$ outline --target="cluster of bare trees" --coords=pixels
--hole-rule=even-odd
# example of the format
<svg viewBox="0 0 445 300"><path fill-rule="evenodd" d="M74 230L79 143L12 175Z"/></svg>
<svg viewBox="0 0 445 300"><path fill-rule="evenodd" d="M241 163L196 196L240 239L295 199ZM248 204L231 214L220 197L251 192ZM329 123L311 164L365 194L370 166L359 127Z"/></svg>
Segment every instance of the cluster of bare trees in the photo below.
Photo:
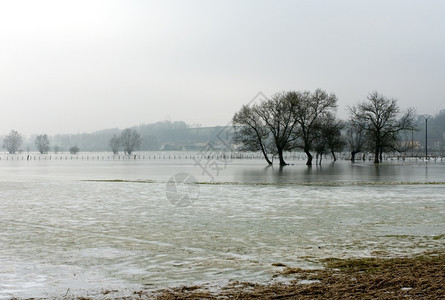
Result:
<svg viewBox="0 0 445 300"><path fill-rule="evenodd" d="M307 165L312 165L313 153L321 160L322 154L331 153L336 161L335 153L342 150L348 145L353 160L357 152L370 151L375 154L375 164L380 162L383 151L407 151L407 146L402 143L404 133L413 128L415 114L414 109L409 109L405 112L401 113L396 100L387 98L375 92L371 93L366 101L350 108L350 118L348 122L344 122L336 118L337 97L322 90L318 89L313 92L305 91L291 91L278 93L267 99L249 106L244 106L233 116L233 121L235 132L233 141L241 146L241 150L252 151L261 151L268 164L272 164L274 156L278 156L280 165L285 165L283 151L302 150L307 156Z"/></svg>
<svg viewBox="0 0 445 300"><path fill-rule="evenodd" d="M117 154L122 147L124 153L129 155L135 150L139 148L142 141L141 135L137 131L133 129L127 128L121 132L120 136L117 136L115 133L109 142L109 145L112 150L114 154Z"/></svg>
<svg viewBox="0 0 445 300"><path fill-rule="evenodd" d="M239 112L234 115L233 120L235 130L234 141L242 145L242 150L255 151L261 150L268 164L272 164L273 157L278 156L280 165L286 165L283 152L299 149L305 152L307 156L307 165L312 165L312 151L316 149L321 152L328 147L336 147L333 140L328 140L327 132L338 124L335 115L338 97L319 89L312 93L307 91L293 91L278 93L267 99L249 106L243 106Z"/></svg>
<svg viewBox="0 0 445 300"><path fill-rule="evenodd" d="M314 92L304 91L290 91L278 93L269 98L249 106L243 106L233 117L234 131L234 142L240 146L240 150L253 151L261 151L268 164L272 164L276 156L280 165L286 165L284 158L284 151L303 151L307 156L307 165L312 165L314 153L317 163L321 163L321 156L330 152L336 161L335 153L346 149L351 152L351 159L355 160L356 153L370 152L374 154L374 163L380 163L384 152L393 151L404 152L414 145L406 142L407 138L405 135L415 127L415 111L411 108L402 113L395 99L388 98L376 92L371 93L365 101L349 108L350 116L347 122L339 120L336 115L337 103L336 95L317 88ZM128 155L140 147L142 141L141 134L134 129L127 128L118 135L113 135L108 144L115 155L122 149ZM13 130L3 139L3 146L10 154L18 151L22 143L22 137L17 131ZM47 135L43 134L36 137L34 143L38 151L43 154L49 151L50 143ZM69 151L76 154L79 150L78 146L72 146Z"/></svg>
<svg viewBox="0 0 445 300"><path fill-rule="evenodd" d="M124 129L119 137L115 135L109 140L109 145L114 153L117 154L120 149L122 148L126 154L131 154L134 150L138 149L140 145L142 140L140 134L136 130L132 129ZM11 155L19 151L23 141L22 135L15 130L11 130L11 131L3 140L3 146ZM46 134L42 134L35 137L34 144L36 148L41 154L48 153L50 146L50 142L48 137ZM76 144L68 149L71 154L77 154L80 150L78 146ZM59 147L55 146L55 151L60 151Z"/></svg>
<svg viewBox="0 0 445 300"><path fill-rule="evenodd" d="M415 111L412 107L403 112L401 112L396 99L388 98L374 91L368 96L367 100L350 108L350 116L348 132L348 144L350 145L352 160L354 160L355 153L365 150L374 153L374 163L381 163L383 152L392 151L403 152L414 146L403 142L407 140L406 134L413 129L415 125Z"/></svg>
<svg viewBox="0 0 445 300"><path fill-rule="evenodd" d="M20 150L20 148L23 142L23 139L21 134L15 130L11 130L9 134L3 139L3 147L11 154L13 154ZM50 142L47 134L36 135L34 142L35 147L41 154L48 153L50 146ZM76 146L70 147L70 153L77 153L80 149ZM60 150L59 147L55 146L54 149L56 153Z"/></svg>

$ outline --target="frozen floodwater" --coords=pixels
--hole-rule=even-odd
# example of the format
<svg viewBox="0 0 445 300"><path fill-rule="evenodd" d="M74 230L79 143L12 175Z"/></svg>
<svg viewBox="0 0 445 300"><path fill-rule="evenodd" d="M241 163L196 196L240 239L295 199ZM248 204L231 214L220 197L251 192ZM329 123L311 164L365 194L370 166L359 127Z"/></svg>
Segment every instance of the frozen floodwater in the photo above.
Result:
<svg viewBox="0 0 445 300"><path fill-rule="evenodd" d="M443 248L445 243L445 165L438 163L397 163L378 166L368 163L326 162L321 166L306 167L303 161L294 161L295 165L266 167L262 160L234 160L218 173L201 167L192 160L93 160L84 161L62 160L3 160L0 165L0 298L23 297L103 296L105 291L122 295L143 289L149 290L186 284L208 283L212 285L223 284L230 280L269 281L281 268L271 265L278 262L294 267L319 267L319 258L382 255L396 256ZM199 182L193 188L192 205L174 205L167 198L167 182L177 173L190 174ZM189 192L188 185L177 188L178 193ZM205 171L213 172L213 179Z"/></svg>

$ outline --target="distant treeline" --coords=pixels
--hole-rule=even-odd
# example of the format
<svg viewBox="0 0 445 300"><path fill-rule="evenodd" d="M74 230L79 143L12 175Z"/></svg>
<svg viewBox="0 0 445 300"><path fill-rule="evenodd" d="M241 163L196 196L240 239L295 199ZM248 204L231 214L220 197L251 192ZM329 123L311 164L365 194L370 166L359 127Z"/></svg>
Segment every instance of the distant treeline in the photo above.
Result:
<svg viewBox="0 0 445 300"><path fill-rule="evenodd" d="M222 128L221 126L209 127L192 126L180 121L163 121L151 124L143 124L138 126L130 127L140 133L142 140L141 144L138 150L142 151L165 150L180 150L184 149L195 150L200 150L203 144L215 141L218 133ZM115 135L119 135L123 129L113 128L111 129L106 129L90 133L72 134L57 134L52 136L48 136L50 143L50 148L48 152L68 152L70 147L74 145L78 146L81 151L111 151L109 144L110 139ZM27 137L23 137L23 142L19 151L36 151L35 140L38 134ZM3 134L1 141L5 136Z"/></svg>
<svg viewBox="0 0 445 300"><path fill-rule="evenodd" d="M204 144L211 142L218 142L217 135L223 130L223 126L208 127L193 126L181 121L162 121L151 124L144 124L132 127L141 134L142 142L138 150L144 151L167 150L180 150L184 149L193 150L200 150ZM49 152L55 152L55 147L58 152L68 152L70 147L77 145L81 151L111 151L109 142L113 135L119 135L123 129L113 128L90 133L72 134L57 134L49 137L50 145ZM441 110L440 112L428 119L428 148L432 151L445 151L445 110ZM413 138L418 144L419 150L424 148L425 140L425 119L419 116L416 121L417 125L413 132ZM23 142L19 151L36 151L35 141L37 134L27 137L23 137ZM0 141L3 141L5 134L0 137Z"/></svg>

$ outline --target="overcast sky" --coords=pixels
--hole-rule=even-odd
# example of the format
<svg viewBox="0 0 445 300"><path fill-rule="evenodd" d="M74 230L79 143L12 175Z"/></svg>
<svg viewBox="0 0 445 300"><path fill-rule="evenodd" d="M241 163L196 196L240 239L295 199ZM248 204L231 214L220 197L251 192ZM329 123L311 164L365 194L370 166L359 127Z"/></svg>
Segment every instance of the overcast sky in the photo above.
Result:
<svg viewBox="0 0 445 300"><path fill-rule="evenodd" d="M435 114L445 107L445 0L321 1L314 0L300 1L123 1L106 0L102 1L44 1L0 0L0 134L6 134L13 128L26 135L37 133L79 133L117 127L121 128L165 120L182 120L190 124L199 123L204 126L225 125L242 105L248 103L260 90L268 96L283 90L312 90L319 88L335 93L339 99L338 116L347 118L347 106L363 101L370 92L377 91L388 97L398 98L400 108L416 107L419 113Z"/></svg>

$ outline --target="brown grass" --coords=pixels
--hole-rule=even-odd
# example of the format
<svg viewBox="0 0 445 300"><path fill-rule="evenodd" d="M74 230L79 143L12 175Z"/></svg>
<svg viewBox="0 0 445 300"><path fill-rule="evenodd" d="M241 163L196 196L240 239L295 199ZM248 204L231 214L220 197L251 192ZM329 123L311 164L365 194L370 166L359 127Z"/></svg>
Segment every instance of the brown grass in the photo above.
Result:
<svg viewBox="0 0 445 300"><path fill-rule="evenodd" d="M155 291L134 291L133 296L119 297L112 297L116 290L108 291L103 291L103 299L146 299L169 300L184 299L188 300L207 299L343 299L445 299L445 251L424 252L416 257L396 258L378 258L380 257L344 259L331 258L322 260L325 269L311 270L296 268L291 268L279 262L273 265L284 268L273 277L290 277L290 283L259 284L248 282L234 282L215 291L211 291L202 286L186 286ZM91 298L79 297L69 299L86 300L91 300ZM301 280L308 280L313 283L301 283Z"/></svg>
<svg viewBox="0 0 445 300"><path fill-rule="evenodd" d="M278 276L293 276L297 279L288 284L278 283L266 285L244 282L235 282L215 292L197 286L185 287L159 291L155 299L163 300L180 299L445 299L445 252L431 252L409 258L384 258L330 259L323 260L326 269L318 270L305 270L298 268L284 268ZM314 281L309 284L298 283L303 279Z"/></svg>

